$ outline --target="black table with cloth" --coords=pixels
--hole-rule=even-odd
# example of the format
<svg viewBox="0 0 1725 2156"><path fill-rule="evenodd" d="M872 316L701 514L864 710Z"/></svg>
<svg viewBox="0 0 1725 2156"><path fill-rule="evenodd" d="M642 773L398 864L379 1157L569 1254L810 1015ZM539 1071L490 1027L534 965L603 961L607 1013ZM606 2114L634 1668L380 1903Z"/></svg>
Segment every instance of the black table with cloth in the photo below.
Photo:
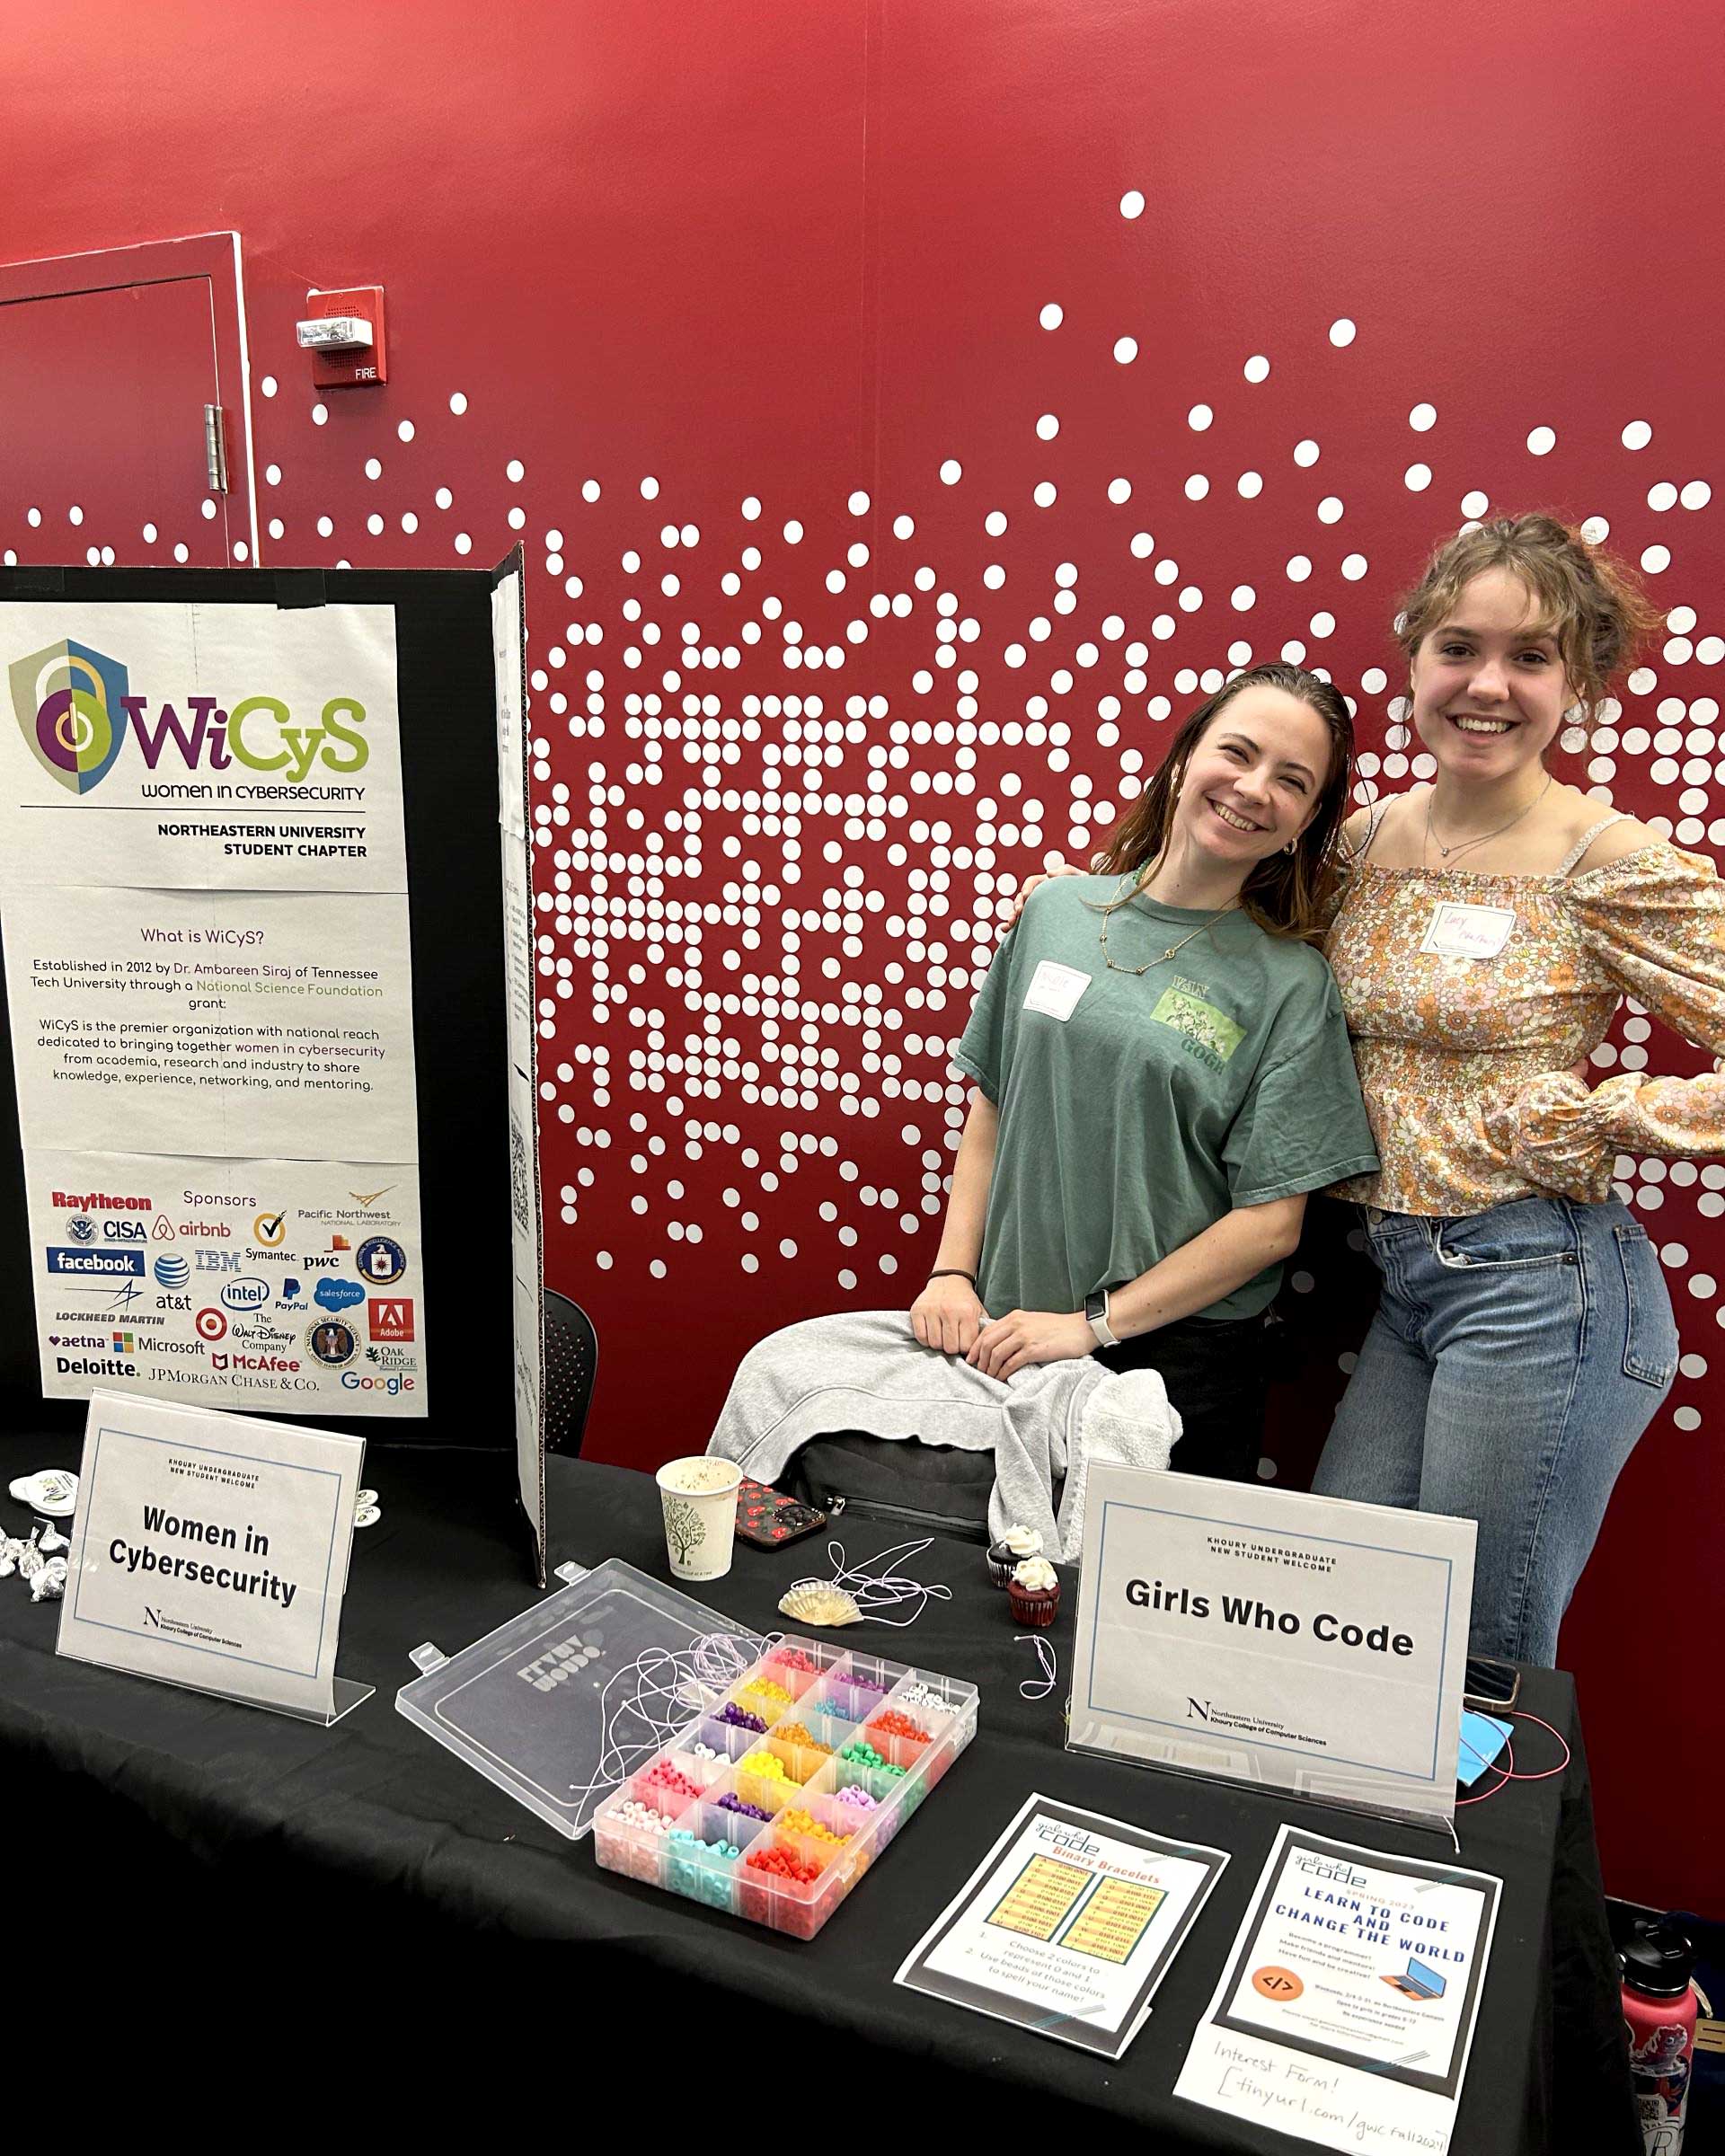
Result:
<svg viewBox="0 0 1725 2156"><path fill-rule="evenodd" d="M573 1943L587 2037L658 2052L646 2029L677 2013L746 2015L757 2041L776 2023L806 2058L844 2063L845 2079L885 2076L899 2104L960 2097L977 2116L1111 2147L1121 2126L1153 2129L1154 2148L1242 2151L1309 2146L1174 2099L1173 2080L1281 1820L1391 1852L1448 1857L1448 1838L1233 1787L1065 1752L1061 1709L1071 1658L1075 1573L1051 1634L1062 1676L1052 1698L1027 1702L1018 1685L1038 1669L974 1543L940 1539L915 1562L919 1577L953 1588L903 1630L871 1624L837 1638L977 1683L982 1697L976 1740L818 1939L801 1943L598 1869L589 1839L571 1844L400 1716L393 1704L420 1641L456 1652L531 1603L499 1455L372 1446L365 1477L380 1490L383 1520L356 1537L338 1667L378 1687L375 1697L331 1730L55 1657L56 1604L32 1604L21 1581L0 1582L0 1728L12 1830L75 1857L79 1895L108 1922L145 1903L213 1926L243 1905L248 1931L316 1923L370 1948L516 1936ZM1229 1851L1232 1860L1124 2059L1113 2063L893 1984L895 1968L1031 1791ZM1458 1815L1463 1862L1503 1878L1501 1906L1454 2144L1458 2152L1637 2150L1592 1830L1590 1789L1569 1678L1528 1671L1521 1701L1565 1733L1574 1755L1566 1775L1513 1786ZM620 1559L667 1577L658 1495L650 1476L576 1461L552 1461L552 1561ZM703 1595L721 1613L759 1630L783 1625L775 1601L792 1578L820 1568L825 1536L768 1554L739 1543L732 1573ZM848 1518L839 1529L854 1562L896 1541L898 1530ZM7 1476L75 1457L13 1439L6 1445Z"/></svg>

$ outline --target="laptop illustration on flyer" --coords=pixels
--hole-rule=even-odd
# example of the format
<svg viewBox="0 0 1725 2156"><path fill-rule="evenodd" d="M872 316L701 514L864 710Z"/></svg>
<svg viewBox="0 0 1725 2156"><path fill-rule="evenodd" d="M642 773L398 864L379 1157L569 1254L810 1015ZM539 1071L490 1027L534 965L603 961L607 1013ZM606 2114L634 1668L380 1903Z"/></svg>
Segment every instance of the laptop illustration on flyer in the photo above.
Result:
<svg viewBox="0 0 1725 2156"><path fill-rule="evenodd" d="M1444 1977L1411 1955L1405 1973L1384 1975L1380 1980L1412 1999L1425 2001L1442 1997L1447 1987Z"/></svg>

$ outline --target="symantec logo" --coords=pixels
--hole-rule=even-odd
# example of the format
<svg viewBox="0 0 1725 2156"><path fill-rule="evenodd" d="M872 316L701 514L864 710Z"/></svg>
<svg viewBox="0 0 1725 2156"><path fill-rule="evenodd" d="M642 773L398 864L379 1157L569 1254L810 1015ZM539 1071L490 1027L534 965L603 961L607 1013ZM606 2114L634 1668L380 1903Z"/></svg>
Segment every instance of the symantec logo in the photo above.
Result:
<svg viewBox="0 0 1725 2156"><path fill-rule="evenodd" d="M150 1198L98 1193L75 1194L57 1190L52 1193L52 1204L56 1208L82 1212L106 1210L153 1211L153 1202Z"/></svg>
<svg viewBox="0 0 1725 2156"><path fill-rule="evenodd" d="M236 764L278 776L288 786L307 783L314 765L345 775L360 771L368 760L365 707L352 697L337 695L325 702L315 724L297 723L288 702L266 693L244 695L225 709L214 695L185 694L177 702L132 693L125 664L68 639L11 663L8 670L15 718L32 753L48 774L77 796L92 792L119 758L129 735L145 766L153 773L164 760L189 769L227 770Z"/></svg>

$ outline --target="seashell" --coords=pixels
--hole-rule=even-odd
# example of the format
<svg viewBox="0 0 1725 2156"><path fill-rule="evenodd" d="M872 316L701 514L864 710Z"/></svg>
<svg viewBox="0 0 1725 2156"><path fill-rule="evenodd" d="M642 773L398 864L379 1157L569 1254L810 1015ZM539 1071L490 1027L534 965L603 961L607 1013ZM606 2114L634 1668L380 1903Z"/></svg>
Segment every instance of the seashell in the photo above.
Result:
<svg viewBox="0 0 1725 2156"><path fill-rule="evenodd" d="M819 1627L836 1627L861 1621L862 1613L853 1595L830 1583L810 1578L794 1583L781 1599L778 1605L780 1612L799 1621Z"/></svg>

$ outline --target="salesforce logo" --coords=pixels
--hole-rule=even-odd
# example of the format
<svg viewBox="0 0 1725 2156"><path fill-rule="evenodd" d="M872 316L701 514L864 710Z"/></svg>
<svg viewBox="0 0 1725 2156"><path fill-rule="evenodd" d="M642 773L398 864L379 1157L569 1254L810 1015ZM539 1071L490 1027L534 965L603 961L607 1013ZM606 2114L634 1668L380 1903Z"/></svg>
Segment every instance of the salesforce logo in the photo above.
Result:
<svg viewBox="0 0 1725 2156"><path fill-rule="evenodd" d="M314 1301L321 1306L333 1312L365 1300L365 1291L358 1283L334 1278L325 1278L319 1281L314 1290Z"/></svg>
<svg viewBox="0 0 1725 2156"><path fill-rule="evenodd" d="M154 1262L153 1268L155 1279L163 1287L176 1288L184 1286L190 1278L190 1264L186 1258L177 1253L158 1257Z"/></svg>

